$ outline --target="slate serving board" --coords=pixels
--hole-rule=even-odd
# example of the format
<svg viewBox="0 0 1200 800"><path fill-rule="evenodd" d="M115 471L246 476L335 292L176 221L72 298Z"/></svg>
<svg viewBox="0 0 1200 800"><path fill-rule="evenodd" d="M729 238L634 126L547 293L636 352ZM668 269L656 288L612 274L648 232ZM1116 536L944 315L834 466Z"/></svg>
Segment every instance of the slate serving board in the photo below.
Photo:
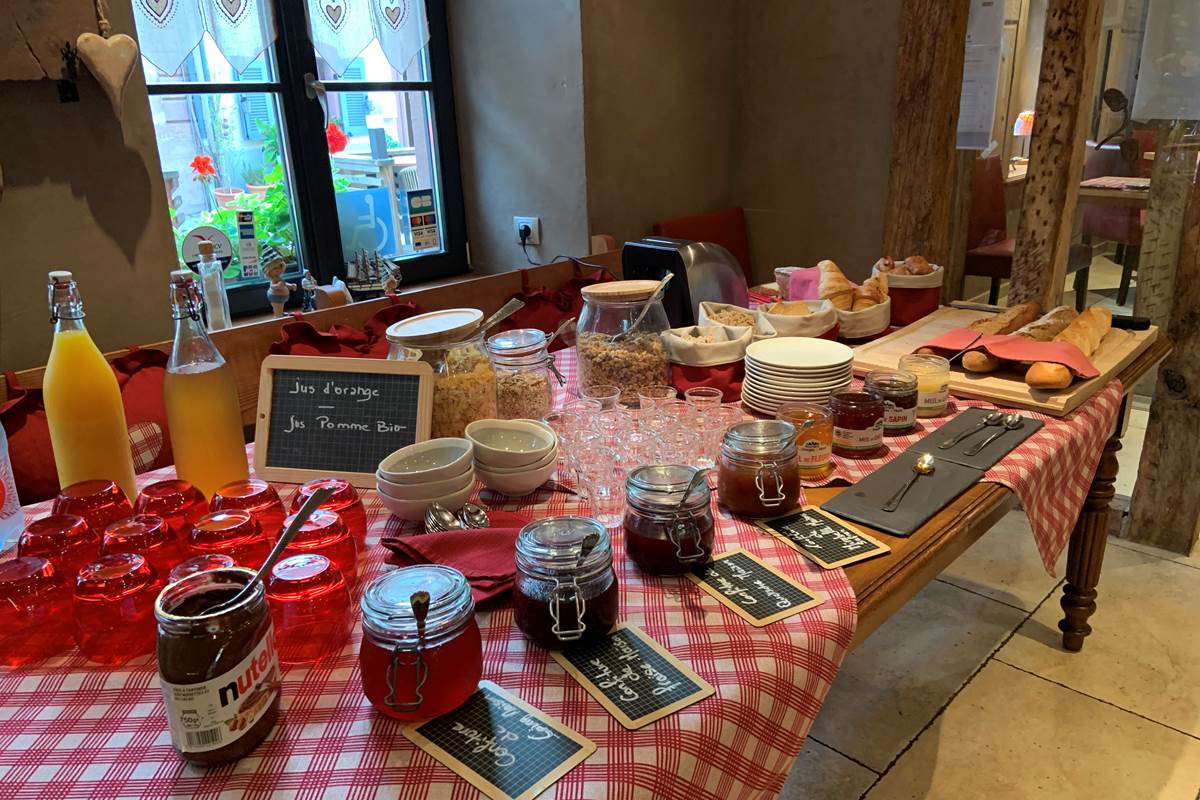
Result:
<svg viewBox="0 0 1200 800"><path fill-rule="evenodd" d="M901 537L908 537L929 519L982 477L984 470L944 460L937 461L934 474L920 477L910 489L896 512L884 512L880 508L903 484L913 474L912 467L919 455L917 451L904 451L885 466L856 483L822 505L822 509L843 518L858 522L889 534Z"/></svg>
<svg viewBox="0 0 1200 800"><path fill-rule="evenodd" d="M1006 432L976 455L972 456L965 455L965 451L998 431L999 427L987 427L968 437L951 448L944 450L937 448L939 444L975 426L988 414L996 410L991 408L969 408L940 428L931 432L905 451L918 453L929 452L940 461L944 459L966 466L970 466L986 471L1044 426L1044 421L1023 415L1024 423L1020 429Z"/></svg>

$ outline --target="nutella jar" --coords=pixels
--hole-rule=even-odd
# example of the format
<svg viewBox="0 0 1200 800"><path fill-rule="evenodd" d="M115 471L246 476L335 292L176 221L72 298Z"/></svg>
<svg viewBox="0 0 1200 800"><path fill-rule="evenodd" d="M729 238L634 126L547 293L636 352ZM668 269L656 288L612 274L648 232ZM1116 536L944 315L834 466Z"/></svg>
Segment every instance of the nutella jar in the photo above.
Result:
<svg viewBox="0 0 1200 800"><path fill-rule="evenodd" d="M210 611L234 597L253 579L253 570L235 567L195 573L165 588L155 603L155 615L158 623L157 660L172 743L184 760L206 767L239 759L257 747L274 727L280 708L280 670L263 583L258 583L248 597L215 612Z"/></svg>

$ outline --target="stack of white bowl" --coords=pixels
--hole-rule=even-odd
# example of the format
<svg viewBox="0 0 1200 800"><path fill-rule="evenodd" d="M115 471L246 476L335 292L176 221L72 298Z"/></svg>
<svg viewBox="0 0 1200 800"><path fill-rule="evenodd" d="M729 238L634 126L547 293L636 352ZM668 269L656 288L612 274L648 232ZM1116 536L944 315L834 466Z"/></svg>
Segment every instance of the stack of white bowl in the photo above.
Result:
<svg viewBox="0 0 1200 800"><path fill-rule="evenodd" d="M390 512L404 521L421 522L429 505L436 502L456 513L469 499L475 487L474 448L469 440L461 438L438 438L419 443L400 449L383 460L376 471L377 488L381 501Z"/></svg>
<svg viewBox="0 0 1200 800"><path fill-rule="evenodd" d="M541 486L553 475L557 465L558 445L557 435L549 426L537 421L487 419L474 421L466 426L465 436L473 443L476 475L490 489L505 495L516 496L528 494Z"/></svg>
<svg viewBox="0 0 1200 800"><path fill-rule="evenodd" d="M798 401L825 404L831 395L848 387L852 379L853 350L845 345L824 339L803 337L779 337L758 341L748 346L745 355L745 375L742 391L742 403L751 410L774 416L782 403Z"/></svg>

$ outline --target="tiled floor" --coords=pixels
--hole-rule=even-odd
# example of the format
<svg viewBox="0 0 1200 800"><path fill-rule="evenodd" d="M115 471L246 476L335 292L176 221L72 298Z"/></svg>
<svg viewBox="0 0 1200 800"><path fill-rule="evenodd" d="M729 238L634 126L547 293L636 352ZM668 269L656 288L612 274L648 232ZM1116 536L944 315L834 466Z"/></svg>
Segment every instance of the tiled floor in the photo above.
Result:
<svg viewBox="0 0 1200 800"><path fill-rule="evenodd" d="M1196 638L1195 598L1200 595L1200 559L1188 559L1110 538L1091 635L1080 654L1062 651L1057 629L1061 583L1044 573L1023 513L1015 510L848 657L780 797L788 800L932 798L938 800L1054 798L1058 800L1200 800L1200 638Z"/></svg>

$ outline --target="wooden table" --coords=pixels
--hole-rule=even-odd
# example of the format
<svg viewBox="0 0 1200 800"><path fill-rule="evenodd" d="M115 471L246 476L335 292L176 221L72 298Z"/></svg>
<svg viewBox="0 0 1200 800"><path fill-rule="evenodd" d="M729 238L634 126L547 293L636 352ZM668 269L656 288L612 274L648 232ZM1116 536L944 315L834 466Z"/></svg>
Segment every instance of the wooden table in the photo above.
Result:
<svg viewBox="0 0 1200 800"><path fill-rule="evenodd" d="M1079 203L1090 203L1139 208L1144 208L1148 205L1149 190L1117 189L1081 186L1079 192Z"/></svg>
<svg viewBox="0 0 1200 800"><path fill-rule="evenodd" d="M1018 504L1015 493L1000 484L980 482L965 492L909 538L896 538L862 526L892 547L889 554L844 568L858 599L859 621L852 647L859 644ZM1106 443L1089 492L1069 541L1066 576L1061 603L1065 616L1059 623L1065 650L1081 651L1084 639L1092 632L1087 620L1096 610L1097 591L1109 527L1109 511L1118 469L1117 454L1128 416L1129 389L1172 350L1170 342L1161 335L1147 350L1118 374L1126 391L1115 431ZM805 488L809 502L820 504L842 491L845 487Z"/></svg>

